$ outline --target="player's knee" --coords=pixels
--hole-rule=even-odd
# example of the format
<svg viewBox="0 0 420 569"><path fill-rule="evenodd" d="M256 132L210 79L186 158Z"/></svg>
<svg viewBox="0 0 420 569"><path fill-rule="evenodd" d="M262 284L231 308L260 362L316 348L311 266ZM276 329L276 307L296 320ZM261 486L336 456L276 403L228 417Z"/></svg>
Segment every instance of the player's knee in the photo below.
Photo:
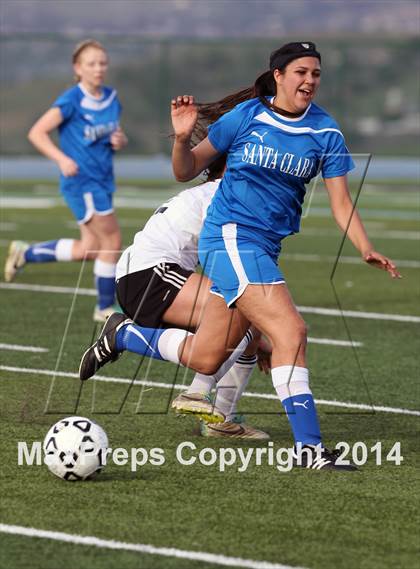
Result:
<svg viewBox="0 0 420 569"><path fill-rule="evenodd" d="M204 375L212 375L216 373L224 361L223 357L218 355L207 355L194 360L190 360L189 364L195 371Z"/></svg>
<svg viewBox="0 0 420 569"><path fill-rule="evenodd" d="M229 354L213 354L211 357L207 358L204 364L204 371L200 372L206 375L212 375L216 373L224 362L229 356Z"/></svg>
<svg viewBox="0 0 420 569"><path fill-rule="evenodd" d="M307 326L303 320L298 320L293 323L293 325L289 325L286 329L279 325L273 333L269 337L270 341L274 347L282 351L285 349L297 351L306 346L307 340Z"/></svg>
<svg viewBox="0 0 420 569"><path fill-rule="evenodd" d="M210 376L214 374L215 374L218 369L218 367L214 365L210 362L206 363L207 362L197 362L197 365L193 366L196 372L201 373L201 374Z"/></svg>
<svg viewBox="0 0 420 569"><path fill-rule="evenodd" d="M102 250L106 250L110 251L119 252L121 251L122 243L121 234L118 232L114 232L107 235L103 235L100 240L100 247Z"/></svg>
<svg viewBox="0 0 420 569"><path fill-rule="evenodd" d="M296 329L296 333L300 341L306 343L308 330L307 326L304 321L302 321L297 324Z"/></svg>
<svg viewBox="0 0 420 569"><path fill-rule="evenodd" d="M307 341L307 328L306 324L302 321L297 323L290 332L288 337L288 341L289 347L292 347L298 349L306 345Z"/></svg>
<svg viewBox="0 0 420 569"><path fill-rule="evenodd" d="M73 260L81 260L85 259L88 260L92 260L96 258L98 253L99 245L96 241L83 240L78 242L73 248Z"/></svg>

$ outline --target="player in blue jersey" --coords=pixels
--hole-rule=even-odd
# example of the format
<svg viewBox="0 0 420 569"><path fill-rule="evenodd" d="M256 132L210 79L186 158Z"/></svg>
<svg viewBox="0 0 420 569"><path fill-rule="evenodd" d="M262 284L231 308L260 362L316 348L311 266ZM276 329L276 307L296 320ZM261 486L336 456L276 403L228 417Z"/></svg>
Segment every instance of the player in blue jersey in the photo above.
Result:
<svg viewBox="0 0 420 569"><path fill-rule="evenodd" d="M113 153L127 144L127 139L120 126L121 106L115 90L103 84L108 67L108 56L103 46L95 40L85 40L76 46L72 60L77 84L60 95L49 110L34 124L27 137L40 152L57 163L60 170L60 190L80 227L80 239L59 239L31 245L20 241L12 241L5 267L5 281L10 282L25 264L58 261L80 261L84 259L94 259L95 282L98 294L94 315L94 321L104 321L115 309L115 268L121 246L121 235L113 208L113 195L115 188L113 165ZM58 128L60 148L51 140L50 133Z"/></svg>
<svg viewBox="0 0 420 569"><path fill-rule="evenodd" d="M393 262L374 250L349 196L346 173L354 167L340 129L330 115L312 101L320 84L321 56L312 42L286 44L271 54L269 70L258 78L253 88L243 91L216 104L197 108L191 96L179 97L172 102L172 115L175 137L173 152L173 165L176 178L183 181L191 180L221 153L228 153L227 170L207 214L199 244L200 260L208 277L213 281L214 300L206 306L214 318L221 303L237 307L246 318L269 338L273 347L272 360L272 378L274 387L287 413L296 442L307 450L305 463L313 468L338 468L335 455L323 447L316 410L310 387L305 355L306 339L306 326L296 308L277 264L283 238L298 232L306 184L320 172L328 190L333 216L367 263L385 270L395 279L400 276ZM204 121L212 123L208 129L208 136L191 150L191 137L202 130ZM188 339L183 347L184 357L188 357ZM200 345L199 330L194 345Z"/></svg>
<svg viewBox="0 0 420 569"><path fill-rule="evenodd" d="M134 333L124 321L107 339L108 346L100 355L101 361L110 361L125 349L153 357L180 363L211 375L226 357L226 330L229 329L229 342L236 347L250 322L263 332L272 343L272 378L274 387L287 413L297 447L302 446L301 465L316 469L355 469L336 464L337 455L323 446L305 358L306 326L295 306L277 264L282 239L298 231L306 184L320 172L325 180L334 218L360 252L364 261L386 271L395 279L400 276L393 262L375 250L350 199L346 174L354 166L340 130L328 113L312 102L320 83L321 56L312 42L287 44L271 54L270 69L257 79L254 86L210 105L197 107L192 96L182 96L172 101L172 120L174 129L173 170L179 182L193 179L223 153L227 153L227 170L207 214L199 245L201 263L208 277L213 281L212 292L196 335L185 338L173 329L161 331L140 327ZM238 317L231 323L225 306L239 308ZM202 140L191 150L191 138Z"/></svg>

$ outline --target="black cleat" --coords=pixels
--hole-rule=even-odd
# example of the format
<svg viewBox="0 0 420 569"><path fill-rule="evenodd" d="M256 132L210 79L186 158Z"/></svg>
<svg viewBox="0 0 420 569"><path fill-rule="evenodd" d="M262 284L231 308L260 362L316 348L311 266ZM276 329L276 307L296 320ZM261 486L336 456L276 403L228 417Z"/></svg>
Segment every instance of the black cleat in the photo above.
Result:
<svg viewBox="0 0 420 569"><path fill-rule="evenodd" d="M116 348L116 334L122 326L133 323L133 321L127 318L124 314L118 313L113 313L107 320L96 342L86 350L82 357L79 368L79 376L81 380L86 380L93 376L99 368L103 367L107 363L117 360L121 354Z"/></svg>
<svg viewBox="0 0 420 569"><path fill-rule="evenodd" d="M357 471L358 469L354 464L343 464L337 463L338 458L340 457L341 451L337 449L332 450L332 451L324 447L309 445L303 445L300 450L294 449L294 466L299 466L310 469L319 470Z"/></svg>

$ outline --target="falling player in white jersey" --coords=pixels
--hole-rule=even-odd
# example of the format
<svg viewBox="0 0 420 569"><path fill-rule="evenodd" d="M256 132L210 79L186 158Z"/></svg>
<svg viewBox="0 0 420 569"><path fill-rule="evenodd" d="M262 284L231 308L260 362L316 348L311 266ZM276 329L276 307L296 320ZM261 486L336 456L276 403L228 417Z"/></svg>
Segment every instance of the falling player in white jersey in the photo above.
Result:
<svg viewBox="0 0 420 569"><path fill-rule="evenodd" d="M195 272L198 262L197 243L207 209L219 185L225 162L224 156L209 167L207 183L185 190L158 208L141 231L136 234L132 245L125 250L117 265L116 277L118 301L124 312L136 324L143 327L156 328L165 324L193 330L199 326L204 306L209 298L211 282L205 276ZM248 335L239 348L232 353L227 363L212 375L197 373L187 391L177 397L173 403L174 409L188 401L190 412L207 417L208 421L200 421L201 433L205 436L263 440L269 438L267 434L243 422L243 417L237 414L237 404L246 387L257 360L256 353L260 338L254 330L254 339L245 347L249 340ZM85 352L81 365L81 376L84 380L87 371L89 376L105 363L98 362L95 354L100 355L101 337L109 336L109 330L126 320L124 316L115 314L106 325L97 342ZM259 350L259 366L266 371L268 367L267 355ZM217 384L215 401L206 398ZM219 423L212 423L215 418L224 420ZM136 329L132 325L131 330L135 335ZM233 319L236 311L231 311Z"/></svg>

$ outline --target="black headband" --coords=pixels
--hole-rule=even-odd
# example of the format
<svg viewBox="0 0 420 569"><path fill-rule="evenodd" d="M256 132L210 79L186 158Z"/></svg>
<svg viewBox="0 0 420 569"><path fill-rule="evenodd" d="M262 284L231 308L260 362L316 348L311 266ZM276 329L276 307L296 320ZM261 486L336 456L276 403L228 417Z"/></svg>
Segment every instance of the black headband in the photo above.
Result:
<svg viewBox="0 0 420 569"><path fill-rule="evenodd" d="M316 57L321 63L321 56L313 42L292 42L284 45L270 54L270 71L274 71L276 69L282 70L287 64L296 59L304 57Z"/></svg>

